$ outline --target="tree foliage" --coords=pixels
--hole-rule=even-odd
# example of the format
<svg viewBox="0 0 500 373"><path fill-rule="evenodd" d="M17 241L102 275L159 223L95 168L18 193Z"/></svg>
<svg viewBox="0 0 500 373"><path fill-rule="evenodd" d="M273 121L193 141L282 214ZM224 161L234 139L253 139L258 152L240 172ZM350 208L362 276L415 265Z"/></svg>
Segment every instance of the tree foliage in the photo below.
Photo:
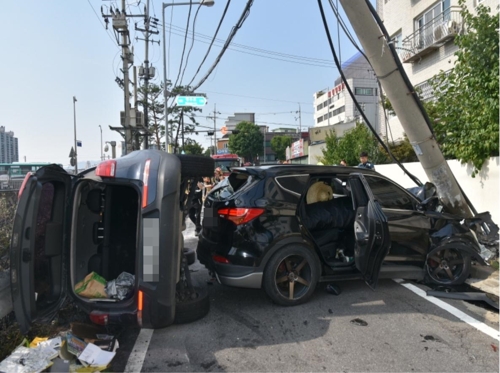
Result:
<svg viewBox="0 0 500 373"><path fill-rule="evenodd" d="M294 140L289 136L283 135L285 136L276 136L271 139L271 149L275 152L277 160L285 160L286 156L286 148L290 146Z"/></svg>
<svg viewBox="0 0 500 373"><path fill-rule="evenodd" d="M386 157L379 149L378 143L376 139L369 129L362 123L357 123L355 128L346 131L343 137L337 137L336 133L332 130L326 138L326 147L322 150L323 156L320 160L323 164L328 165L339 164L342 159L346 160L348 165L355 166L359 164L359 155L362 151L366 151L369 155L369 160L374 164L386 162Z"/></svg>
<svg viewBox="0 0 500 373"><path fill-rule="evenodd" d="M186 155L187 154L196 155L200 155L204 154L204 148L196 141L192 139L185 139L185 143L183 149L182 149Z"/></svg>
<svg viewBox="0 0 500 373"><path fill-rule="evenodd" d="M262 132L260 132L260 128L255 124L250 122L243 121L237 124L236 129L239 133L234 133L229 136L228 146L231 153L234 153L245 158L245 161L253 162L257 155L263 153L263 142L264 138Z"/></svg>
<svg viewBox="0 0 500 373"><path fill-rule="evenodd" d="M148 85L147 90L144 85L138 88L138 99L137 104L141 106L144 114L144 108L146 104L145 92L147 91L148 123L148 128L151 134L149 137L149 145L154 146L158 149L165 150L165 143L164 139L165 135L165 125L163 120L164 112L163 85L158 85L153 83Z"/></svg>
<svg viewBox="0 0 500 373"><path fill-rule="evenodd" d="M391 153L398 161L403 162L418 162L418 158L408 138L405 133L404 140L400 142L396 143L389 143L388 147ZM381 146L380 148L381 153L386 157L386 161L382 161L379 163L390 163L393 161L389 154Z"/></svg>
<svg viewBox="0 0 500 373"><path fill-rule="evenodd" d="M441 71L432 81L434 92L434 101L426 105L433 124L437 139L445 156L458 158L462 163L471 162L474 167L473 176L480 170L484 162L491 156L497 156L499 152L499 36L498 32L499 16L497 12L490 14L490 9L480 5L475 9L476 15L471 14L465 5L465 0L460 0L461 13L466 26L466 32L456 36L455 43L458 47L456 54L457 60L452 70L448 72Z"/></svg>

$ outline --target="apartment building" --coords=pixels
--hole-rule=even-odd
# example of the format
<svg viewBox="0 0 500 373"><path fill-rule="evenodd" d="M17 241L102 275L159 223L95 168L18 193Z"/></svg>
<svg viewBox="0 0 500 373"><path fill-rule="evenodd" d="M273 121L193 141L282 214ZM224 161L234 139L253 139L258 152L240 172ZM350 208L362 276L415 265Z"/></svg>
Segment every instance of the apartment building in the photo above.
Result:
<svg viewBox="0 0 500 373"><path fill-rule="evenodd" d="M396 0L377 0L377 11L394 43L400 59L411 82L421 93L423 100L432 99L432 89L429 82L439 71L448 71L452 69L456 59L454 55L458 48L454 43L455 36L464 31L464 26L457 0L412 0L408 1ZM390 134L395 141L403 136L403 131L396 115L389 118ZM467 5L471 11L480 4L488 6L497 12L498 0L468 0Z"/></svg>
<svg viewBox="0 0 500 373"><path fill-rule="evenodd" d="M14 137L14 132L11 131L7 132L4 126L0 126L0 163L8 163L19 162L18 142L18 138Z"/></svg>
<svg viewBox="0 0 500 373"><path fill-rule="evenodd" d="M356 123L364 121L340 76L334 82L333 87L318 91L314 95L314 126L309 131L311 142L309 146L309 164L316 164L324 149L326 136L333 130L339 138L348 130L354 128ZM356 99L369 122L381 136L385 136L385 127L381 125L381 108L379 96L379 87L373 70L368 62L360 53L357 53L348 60L342 64L342 70L346 78L347 83L354 93Z"/></svg>

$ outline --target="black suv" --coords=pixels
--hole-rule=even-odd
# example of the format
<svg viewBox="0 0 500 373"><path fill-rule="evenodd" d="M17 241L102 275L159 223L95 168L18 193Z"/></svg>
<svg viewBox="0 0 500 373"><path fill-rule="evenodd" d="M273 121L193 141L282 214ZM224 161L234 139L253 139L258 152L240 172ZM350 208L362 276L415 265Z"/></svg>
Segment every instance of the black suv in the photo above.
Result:
<svg viewBox="0 0 500 373"><path fill-rule="evenodd" d="M438 284L449 285L462 283L469 275L472 258L483 264L473 222L444 212L435 194L435 188L429 183L417 189L418 193L413 193L374 171L348 167L297 165L278 165L232 169L231 175L213 189L206 199L202 233L199 238L197 253L200 262L215 274L219 282L226 285L251 288L263 288L274 302L285 306L303 303L312 295L317 283L345 279L363 279L374 289L379 278L428 279Z"/></svg>
<svg viewBox="0 0 500 373"><path fill-rule="evenodd" d="M63 304L65 297L70 296L79 307L88 313L92 321L99 324L133 322L148 328L164 327L174 322L187 322L203 316L209 311L209 301L205 289L194 288L190 280L187 259L183 252L184 211L188 202L190 186L199 177L212 174L214 165L212 158L195 156L178 156L155 150L135 151L125 157L106 161L75 176L68 173L58 165L49 165L27 175L19 192L19 199L13 227L10 255L11 259L11 286L14 310L22 331L27 332L32 322L49 320ZM126 272L134 276L132 287L124 299L92 299L78 295L74 290L76 284L93 271L109 281Z"/></svg>

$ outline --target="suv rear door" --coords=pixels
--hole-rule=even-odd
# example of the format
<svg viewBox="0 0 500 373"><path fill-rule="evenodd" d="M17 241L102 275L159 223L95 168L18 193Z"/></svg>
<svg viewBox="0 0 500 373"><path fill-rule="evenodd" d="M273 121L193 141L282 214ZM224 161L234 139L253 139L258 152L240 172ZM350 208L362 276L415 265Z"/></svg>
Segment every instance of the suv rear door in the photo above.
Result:
<svg viewBox="0 0 500 373"><path fill-rule="evenodd" d="M10 254L11 262L11 289L14 311L22 332L26 333L29 329L32 322L38 319L49 318L59 309L64 300L66 286L68 279L65 273L68 242L69 214L72 185L71 176L63 169L55 164L41 168L35 174L28 174L21 188L13 226Z"/></svg>
<svg viewBox="0 0 500 373"><path fill-rule="evenodd" d="M367 182L361 173L352 173L349 177L349 183L353 199L356 215L355 217L354 230L356 245L355 250L355 263L357 268L362 274L367 284L372 288L376 287L377 282L382 263L390 248L390 240L387 219L372 192Z"/></svg>

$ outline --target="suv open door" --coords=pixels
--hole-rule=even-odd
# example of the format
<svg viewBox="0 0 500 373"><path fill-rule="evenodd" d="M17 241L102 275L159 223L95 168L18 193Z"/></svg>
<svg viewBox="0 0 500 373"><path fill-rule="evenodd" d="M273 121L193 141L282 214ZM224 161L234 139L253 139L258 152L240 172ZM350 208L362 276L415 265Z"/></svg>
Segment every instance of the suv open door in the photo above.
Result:
<svg viewBox="0 0 500 373"><path fill-rule="evenodd" d="M68 226L68 221L70 205L70 197L72 184L70 175L60 167L56 165L50 165L39 170L34 174L27 175L19 193L19 199L14 221L10 252L11 264L11 289L13 305L17 320L23 333L27 333L33 321L49 317L58 311L64 301L68 279L63 269L67 267L66 260L67 256L68 234L64 234Z"/></svg>
<svg viewBox="0 0 500 373"><path fill-rule="evenodd" d="M356 243L355 250L355 263L357 268L362 274L367 284L372 288L376 287L382 263L390 248L390 239L387 220L381 208L375 198L367 182L361 173L352 173L349 177L349 182L356 212L354 227L355 239Z"/></svg>

